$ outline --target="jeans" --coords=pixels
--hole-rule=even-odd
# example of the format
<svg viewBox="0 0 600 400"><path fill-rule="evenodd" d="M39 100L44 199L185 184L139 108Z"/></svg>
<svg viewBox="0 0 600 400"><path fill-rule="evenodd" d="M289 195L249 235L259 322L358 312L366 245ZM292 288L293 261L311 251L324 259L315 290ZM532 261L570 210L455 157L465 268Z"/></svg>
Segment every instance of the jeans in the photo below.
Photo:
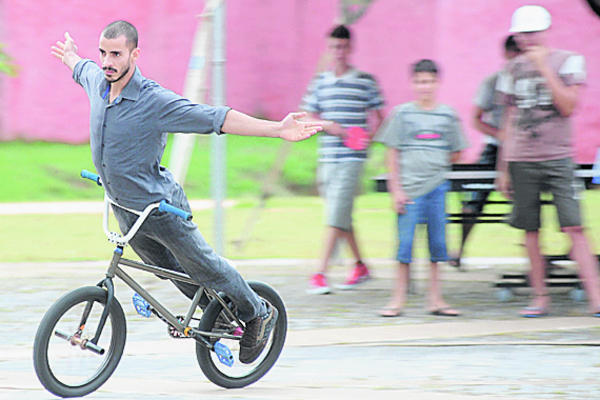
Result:
<svg viewBox="0 0 600 400"><path fill-rule="evenodd" d="M425 195L412 199L413 203L405 206L406 213L398 215L398 223L399 245L397 255L397 260L402 263L410 264L412 260L412 251L415 228L418 223L423 223L427 224L428 241L431 262L439 262L448 260L445 236L446 215L445 208L445 195L449 188L449 183L445 182Z"/></svg>
<svg viewBox="0 0 600 400"><path fill-rule="evenodd" d="M222 291L238 306L238 317L244 321L249 321L257 316L266 314L266 308L263 302L249 286L236 269L229 264L227 260L217 254L207 243L194 223L183 219L171 213L161 212L156 209L148 217L139 230L129 243L134 250L144 262L187 274L199 285ZM126 233L137 219L136 215L113 205L113 210L122 232ZM191 212L186 196L182 189L178 186L178 190L173 196L171 204L187 211ZM198 288L191 284L173 281L180 290L191 299Z"/></svg>

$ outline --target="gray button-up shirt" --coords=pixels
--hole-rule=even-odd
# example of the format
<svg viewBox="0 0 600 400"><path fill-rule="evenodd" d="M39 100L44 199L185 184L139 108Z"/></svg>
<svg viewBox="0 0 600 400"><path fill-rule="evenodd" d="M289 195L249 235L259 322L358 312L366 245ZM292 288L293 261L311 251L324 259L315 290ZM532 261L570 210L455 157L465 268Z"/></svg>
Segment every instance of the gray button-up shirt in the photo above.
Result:
<svg viewBox="0 0 600 400"><path fill-rule="evenodd" d="M73 71L73 79L85 89L90 101L90 143L94 165L103 182L105 190L110 198L122 206L138 210L142 210L146 205L165 199L169 202L178 186L171 173L160 164L167 140L167 132L198 133L208 134L214 131L220 134L225 117L230 108L196 104L162 87L155 82L142 76L137 66L131 79L121 93L113 102L109 104L109 86L100 67L91 60L86 59L78 62Z"/></svg>

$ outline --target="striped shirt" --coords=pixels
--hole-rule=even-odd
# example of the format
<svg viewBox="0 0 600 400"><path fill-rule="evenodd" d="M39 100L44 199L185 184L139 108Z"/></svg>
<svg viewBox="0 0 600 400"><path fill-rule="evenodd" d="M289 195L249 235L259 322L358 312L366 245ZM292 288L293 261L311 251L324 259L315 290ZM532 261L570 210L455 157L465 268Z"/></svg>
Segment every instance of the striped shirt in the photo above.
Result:
<svg viewBox="0 0 600 400"><path fill-rule="evenodd" d="M319 114L322 119L336 122L345 128L354 126L368 129L367 120L369 111L382 108L384 104L377 82L372 75L355 69L351 69L343 75L338 77L331 71L327 71L320 74L312 81L303 99L301 108L307 112ZM325 132L319 136L319 161L324 162L355 161L364 161L367 157L367 150L357 151L345 146L342 138L328 134Z"/></svg>

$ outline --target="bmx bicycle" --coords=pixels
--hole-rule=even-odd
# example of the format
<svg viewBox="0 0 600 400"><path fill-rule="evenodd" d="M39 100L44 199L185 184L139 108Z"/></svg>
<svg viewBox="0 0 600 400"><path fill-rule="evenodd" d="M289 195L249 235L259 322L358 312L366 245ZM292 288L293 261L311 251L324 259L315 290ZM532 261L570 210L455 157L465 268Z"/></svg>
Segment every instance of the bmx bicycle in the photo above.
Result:
<svg viewBox="0 0 600 400"><path fill-rule="evenodd" d="M175 338L190 338L195 341L196 357L201 370L208 379L217 385L226 388L240 388L254 383L267 373L277 360L284 345L287 329L287 317L283 301L274 289L265 283L249 281L249 286L260 296L278 310L278 318L265 347L258 359L247 365L239 361L239 346L245 325L236 315L236 307L225 293L219 293L207 287L199 287L185 315L178 316L173 314L128 274L122 268L127 267L151 273L163 278L196 284L188 275L161 267L123 258L123 250L153 210L168 212L189 220L193 215L164 201L148 205L142 212L130 210L138 215L138 219L124 236L109 230L109 217L111 204L116 204L105 195L105 205L103 219L103 227L109 241L116 246L105 276L96 286L81 287L62 296L50 307L40 322L34 342L33 357L35 371L42 385L50 392L61 397L80 397L95 391L106 382L115 370L123 353L126 337L126 321L122 306L115 296L114 277L119 278L134 291L133 304L137 312L146 317L154 315L167 324L169 334ZM83 170L81 176L102 185L99 175ZM207 299L209 303L201 310L202 301ZM200 318L195 317L196 312L201 312Z"/></svg>

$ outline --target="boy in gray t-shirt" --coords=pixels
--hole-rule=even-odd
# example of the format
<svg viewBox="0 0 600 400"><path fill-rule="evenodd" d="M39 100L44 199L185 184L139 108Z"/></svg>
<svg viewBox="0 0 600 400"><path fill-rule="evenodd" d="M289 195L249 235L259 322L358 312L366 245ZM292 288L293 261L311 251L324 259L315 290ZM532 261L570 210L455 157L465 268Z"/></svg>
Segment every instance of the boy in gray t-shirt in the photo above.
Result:
<svg viewBox="0 0 600 400"><path fill-rule="evenodd" d="M409 273L409 267L412 260L412 245L416 223L427 223L431 267L430 286L428 298L428 309L433 315L456 316L460 313L449 307L442 297L439 281L439 269L438 262L448 261L445 239L445 194L449 186L445 176L451 164L459 158L461 150L467 147L457 114L448 106L437 103L438 72L436 64L430 60L422 60L413 65L412 82L416 97L415 101L397 106L386 120L376 139L387 146L386 163L389 172L388 189L392 197L393 207L398 215L399 246L397 256L400 271L389 302L380 312L381 316L390 317L400 315L404 306Z"/></svg>

